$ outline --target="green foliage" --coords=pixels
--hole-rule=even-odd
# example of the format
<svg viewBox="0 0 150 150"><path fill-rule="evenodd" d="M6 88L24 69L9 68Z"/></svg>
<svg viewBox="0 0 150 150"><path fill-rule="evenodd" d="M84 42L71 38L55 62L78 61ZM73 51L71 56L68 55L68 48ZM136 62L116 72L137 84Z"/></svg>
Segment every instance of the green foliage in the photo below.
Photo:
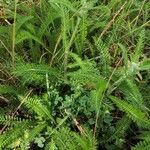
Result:
<svg viewBox="0 0 150 150"><path fill-rule="evenodd" d="M84 150L92 150L90 149L95 150L96 148L96 143L95 139L94 139L89 131L88 132L83 134L84 135L80 135L77 133L69 131L67 128L63 128L58 131L54 131L52 140L55 144L56 147L61 150L65 149L66 150L68 149L73 150L77 149Z"/></svg>
<svg viewBox="0 0 150 150"><path fill-rule="evenodd" d="M69 63L68 68L73 69L71 70L78 68L76 67L81 67L77 70L72 72L70 71L68 74L68 76L72 78L74 80L76 80L82 84L90 83L95 85L93 86L97 86L97 82L100 80L102 80L99 71L95 66L95 64L87 60L88 61L82 61L80 57L77 55L73 53L69 54L72 56L75 61L75 63L70 64Z"/></svg>
<svg viewBox="0 0 150 150"><path fill-rule="evenodd" d="M149 23L149 12L150 3L145 0L141 1L137 0L127 1L119 0L98 0L94 1L88 0L80 0L76 1L72 0L19 0L3 0L0 4L0 149L17 150L39 149L52 150L90 150L103 149L114 150L119 149L150 150L150 135L149 131L150 127L150 104L149 100L150 96L149 91L150 72L149 45L150 40Z"/></svg>
<svg viewBox="0 0 150 150"><path fill-rule="evenodd" d="M135 52L133 58L134 59L131 58L133 62L135 62L135 63L139 61L140 56L141 56L144 45L145 36L145 32L146 31L142 30L139 36L139 37L136 48L135 47Z"/></svg>
<svg viewBox="0 0 150 150"><path fill-rule="evenodd" d="M16 89L15 90L13 86L1 85L0 86L0 94L4 94L9 93L15 94L17 92Z"/></svg>
<svg viewBox="0 0 150 150"><path fill-rule="evenodd" d="M115 97L112 96L110 97L113 102L122 110L125 111L128 116L129 117L139 125L139 126L144 127L150 128L150 121L145 113L141 111L141 110L137 108L133 105L129 104L123 100L121 100Z"/></svg>
<svg viewBox="0 0 150 150"><path fill-rule="evenodd" d="M144 132L138 137L143 140L141 141L134 147L131 148L134 150L140 150L140 149L144 150L148 150L150 146L149 142L150 144L150 134L148 130L147 132Z"/></svg>
<svg viewBox="0 0 150 150"><path fill-rule="evenodd" d="M61 74L60 71L55 68L53 68L47 65L43 64L34 64L22 62L18 63L17 63L14 72L13 70L13 74L17 77L21 77L25 84L26 83L30 83L34 82L35 84L39 84L43 83L46 79L46 75L47 73L49 77L53 80L58 78L59 79L61 78Z"/></svg>

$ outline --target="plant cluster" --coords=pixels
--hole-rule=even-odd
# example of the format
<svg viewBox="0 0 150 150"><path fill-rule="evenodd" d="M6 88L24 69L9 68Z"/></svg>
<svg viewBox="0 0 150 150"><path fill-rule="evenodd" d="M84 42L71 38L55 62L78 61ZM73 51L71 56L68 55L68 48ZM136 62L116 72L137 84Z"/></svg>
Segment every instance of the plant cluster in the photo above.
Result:
<svg viewBox="0 0 150 150"><path fill-rule="evenodd" d="M150 80L150 55L149 51L150 35L149 24L150 6L150 2L137 0L128 1L118 0L36 0L3 0L0 3L0 150L32 150L36 149L51 150L94 150L98 149L107 150L120 150L124 149L141 150L150 150L150 88L149 84Z"/></svg>

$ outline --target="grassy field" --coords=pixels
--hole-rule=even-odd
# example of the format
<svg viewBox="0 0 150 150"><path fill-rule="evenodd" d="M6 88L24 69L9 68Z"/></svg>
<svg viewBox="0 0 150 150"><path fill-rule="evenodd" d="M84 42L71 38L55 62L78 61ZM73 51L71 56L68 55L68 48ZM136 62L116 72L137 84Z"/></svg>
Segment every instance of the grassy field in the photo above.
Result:
<svg viewBox="0 0 150 150"><path fill-rule="evenodd" d="M150 150L150 29L150 2L146 0L46 0L0 0L0 150L100 150Z"/></svg>

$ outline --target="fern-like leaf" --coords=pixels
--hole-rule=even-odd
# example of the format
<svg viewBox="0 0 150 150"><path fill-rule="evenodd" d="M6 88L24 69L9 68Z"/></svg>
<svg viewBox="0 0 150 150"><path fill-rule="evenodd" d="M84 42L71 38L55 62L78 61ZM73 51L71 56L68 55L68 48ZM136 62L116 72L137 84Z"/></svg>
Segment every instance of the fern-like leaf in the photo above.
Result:
<svg viewBox="0 0 150 150"><path fill-rule="evenodd" d="M34 98L28 97L30 98L26 98L28 99L24 101L25 106L30 109L30 110L38 115L38 117L43 118L47 119L45 120L49 119L53 121L55 120L53 119L51 114L51 110L48 109L48 106L44 105L41 100L42 99L40 99L37 97L32 97ZM23 99L25 98L21 96L19 97L21 101L25 100Z"/></svg>
<svg viewBox="0 0 150 150"><path fill-rule="evenodd" d="M133 148L132 146L132 150L149 150L150 148L150 132L146 132L146 135L141 135L140 138L141 139L143 140L137 143L139 144L136 144ZM143 133L144 133L144 132L143 131Z"/></svg>
<svg viewBox="0 0 150 150"><path fill-rule="evenodd" d="M133 58L131 58L133 62L137 63L138 62L141 55L142 51L144 47L145 31L146 30L142 30L139 35L139 40L138 38L137 44L135 49L135 53L133 54Z"/></svg>
<svg viewBox="0 0 150 150"><path fill-rule="evenodd" d="M22 63L17 63L15 70L13 72L14 75L22 78L22 82L23 80L25 84L27 82L31 83L29 82L39 83L43 83L45 81L46 75L47 73L50 78L51 76L51 79L57 78L61 78L61 74L60 73L57 69L47 66L49 65L40 64L26 63L20 62Z"/></svg>
<svg viewBox="0 0 150 150"><path fill-rule="evenodd" d="M110 96L110 99L122 110L126 113L129 118L130 118L135 122L141 127L143 127L150 128L150 121L145 113L135 106L130 104L125 101L113 96Z"/></svg>

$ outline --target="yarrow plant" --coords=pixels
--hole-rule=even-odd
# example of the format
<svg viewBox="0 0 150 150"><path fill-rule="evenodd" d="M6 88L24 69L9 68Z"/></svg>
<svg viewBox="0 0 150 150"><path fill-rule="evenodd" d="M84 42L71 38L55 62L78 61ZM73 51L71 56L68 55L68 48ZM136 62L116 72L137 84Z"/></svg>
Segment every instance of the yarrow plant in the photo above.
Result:
<svg viewBox="0 0 150 150"><path fill-rule="evenodd" d="M80 0L76 1L72 0L18 0L3 0L0 4L0 108L0 150L28 150L32 149L55 150L94 150L98 149L107 150L125 149L140 150L146 150L150 149L150 104L149 100L150 96L150 85L149 87L150 73L149 44L149 2L145 0L141 1L137 0L128 1L118 0L109 1L105 0L94 1L90 0Z"/></svg>

